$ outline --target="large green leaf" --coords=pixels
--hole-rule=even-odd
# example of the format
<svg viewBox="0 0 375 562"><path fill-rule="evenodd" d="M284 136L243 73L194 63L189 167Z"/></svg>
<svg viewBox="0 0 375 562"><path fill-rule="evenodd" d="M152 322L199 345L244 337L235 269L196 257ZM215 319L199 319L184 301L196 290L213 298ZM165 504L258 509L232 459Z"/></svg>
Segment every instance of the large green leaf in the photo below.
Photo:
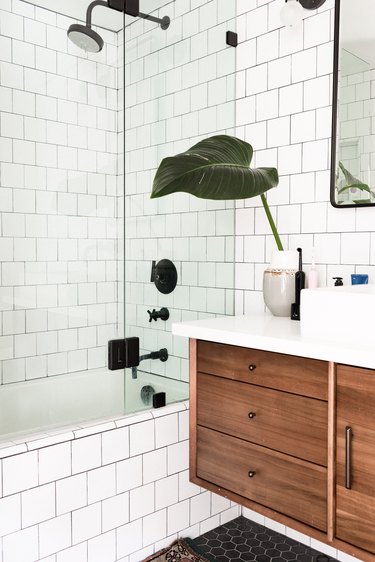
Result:
<svg viewBox="0 0 375 562"><path fill-rule="evenodd" d="M350 189L358 189L362 191L365 191L373 195L371 190L368 185L362 182L350 173L344 166L341 161L339 163L339 167L343 174L347 185L342 186L338 188L338 194L341 194Z"/></svg>
<svg viewBox="0 0 375 562"><path fill-rule="evenodd" d="M278 171L274 168L267 168L249 169L253 154L251 145L235 137L219 135L201 141L183 153L163 159L158 169L154 179L151 198L155 198L178 192L186 192L203 199L222 200L228 200L249 198L257 196L278 185Z"/></svg>

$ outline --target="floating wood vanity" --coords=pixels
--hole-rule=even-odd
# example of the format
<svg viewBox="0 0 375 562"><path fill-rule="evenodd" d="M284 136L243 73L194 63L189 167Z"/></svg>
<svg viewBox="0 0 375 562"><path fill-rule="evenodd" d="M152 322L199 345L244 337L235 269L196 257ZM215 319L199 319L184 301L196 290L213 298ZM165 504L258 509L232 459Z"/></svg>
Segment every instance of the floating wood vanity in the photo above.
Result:
<svg viewBox="0 0 375 562"><path fill-rule="evenodd" d="M273 519L365 561L375 561L375 351L340 346L304 340L299 334L298 323L271 317L233 317L174 325L174 334L190 336L190 477L193 482ZM339 358L350 359L351 367ZM368 368L372 361L374 370Z"/></svg>

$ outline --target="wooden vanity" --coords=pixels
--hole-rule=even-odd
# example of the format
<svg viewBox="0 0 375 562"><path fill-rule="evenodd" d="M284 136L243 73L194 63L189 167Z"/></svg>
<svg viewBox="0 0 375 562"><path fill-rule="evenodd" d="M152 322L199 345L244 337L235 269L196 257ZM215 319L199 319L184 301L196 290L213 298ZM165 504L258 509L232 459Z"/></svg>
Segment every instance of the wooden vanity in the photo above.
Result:
<svg viewBox="0 0 375 562"><path fill-rule="evenodd" d="M233 344L234 337L225 335L217 343L212 332L208 332L210 341L203 339L204 332L190 328L190 478L192 482L365 561L375 562L375 369L349 366L326 359L329 351L311 353L304 357L299 353L295 355L267 349L258 336L253 337L259 348ZM269 348L283 348L275 341ZM182 335L177 327L173 332Z"/></svg>

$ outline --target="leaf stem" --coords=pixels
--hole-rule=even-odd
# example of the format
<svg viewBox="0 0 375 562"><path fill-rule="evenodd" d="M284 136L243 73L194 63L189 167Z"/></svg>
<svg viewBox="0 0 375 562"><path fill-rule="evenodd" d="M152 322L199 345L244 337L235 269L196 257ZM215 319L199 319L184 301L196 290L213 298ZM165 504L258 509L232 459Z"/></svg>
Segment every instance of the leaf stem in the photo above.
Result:
<svg viewBox="0 0 375 562"><path fill-rule="evenodd" d="M271 228L277 247L280 251L284 250L282 243L279 236L278 232L268 205L267 200L264 194L264 193L260 195L265 212Z"/></svg>

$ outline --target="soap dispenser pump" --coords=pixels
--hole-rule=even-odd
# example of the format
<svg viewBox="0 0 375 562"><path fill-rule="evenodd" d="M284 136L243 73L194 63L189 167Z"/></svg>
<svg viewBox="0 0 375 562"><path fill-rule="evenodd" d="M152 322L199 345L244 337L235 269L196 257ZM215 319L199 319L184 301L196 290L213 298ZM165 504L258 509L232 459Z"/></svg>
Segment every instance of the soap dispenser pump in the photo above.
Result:
<svg viewBox="0 0 375 562"><path fill-rule="evenodd" d="M334 277L332 278L336 281L335 282L334 286L343 286L343 278L341 277Z"/></svg>

